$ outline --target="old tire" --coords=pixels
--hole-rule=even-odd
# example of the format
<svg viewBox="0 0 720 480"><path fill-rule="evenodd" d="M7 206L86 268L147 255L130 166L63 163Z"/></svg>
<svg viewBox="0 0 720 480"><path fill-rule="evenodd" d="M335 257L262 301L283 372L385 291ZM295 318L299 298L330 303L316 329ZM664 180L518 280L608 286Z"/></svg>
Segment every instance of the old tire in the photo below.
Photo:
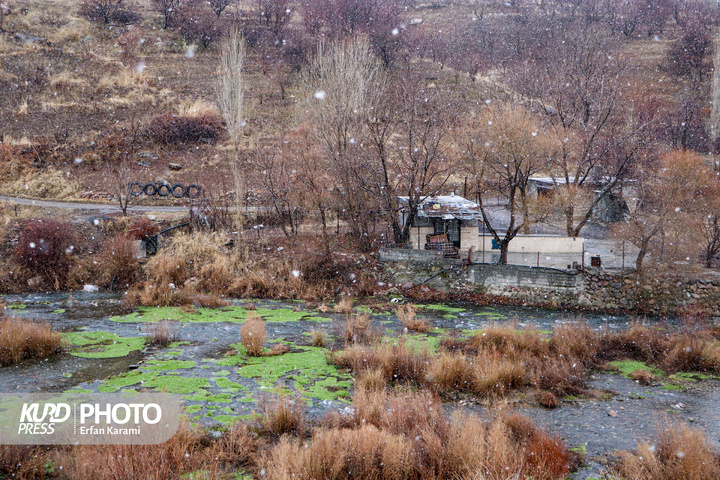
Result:
<svg viewBox="0 0 720 480"><path fill-rule="evenodd" d="M169 195L171 193L171 189L170 185L166 184L162 184L158 186L157 187L157 194L160 196L165 197Z"/></svg>
<svg viewBox="0 0 720 480"><path fill-rule="evenodd" d="M179 183L172 185L171 192L174 198L182 198L186 193L186 188L181 184Z"/></svg>
<svg viewBox="0 0 720 480"><path fill-rule="evenodd" d="M143 193L143 185L137 182L133 182L129 184L128 188L130 195L134 196L138 196Z"/></svg>
<svg viewBox="0 0 720 480"><path fill-rule="evenodd" d="M200 197L202 191L200 186L196 184L191 184L189 185L188 185L185 191L188 198L195 199Z"/></svg>
<svg viewBox="0 0 720 480"><path fill-rule="evenodd" d="M150 196L154 196L157 192L157 188L155 184L153 183L148 183L143 187L143 191L146 195Z"/></svg>

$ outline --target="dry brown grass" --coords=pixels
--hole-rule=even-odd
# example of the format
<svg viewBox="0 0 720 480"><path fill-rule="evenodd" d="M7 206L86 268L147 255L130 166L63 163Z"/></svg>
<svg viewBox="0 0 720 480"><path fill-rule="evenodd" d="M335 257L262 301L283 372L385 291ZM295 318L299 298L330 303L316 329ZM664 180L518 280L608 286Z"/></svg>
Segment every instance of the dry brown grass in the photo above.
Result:
<svg viewBox="0 0 720 480"><path fill-rule="evenodd" d="M107 277L103 283L119 288L126 288L134 284L139 278L140 263L138 257L138 251L136 246L136 242L122 235L118 235L105 242L101 258L103 269Z"/></svg>
<svg viewBox="0 0 720 480"><path fill-rule="evenodd" d="M33 358L45 358L59 352L61 348L61 339L60 334L52 330L48 324L16 318L2 318L0 322L0 365L5 366L17 363L23 360Z"/></svg>
<svg viewBox="0 0 720 480"><path fill-rule="evenodd" d="M346 344L369 344L373 343L379 339L380 334L371 323L371 317L369 313L360 313L358 314L352 314L347 316L345 323L343 336Z"/></svg>
<svg viewBox="0 0 720 480"><path fill-rule="evenodd" d="M633 372L629 375L631 379L637 381L639 384L647 386L652 384L656 379L656 377L646 369L641 369Z"/></svg>
<svg viewBox="0 0 720 480"><path fill-rule="evenodd" d="M369 392L357 389L354 401L355 412L352 418L340 419L336 417L314 432L311 441L305 444L296 439L284 436L262 459L261 464L270 479L311 478L335 479L358 478L397 479L445 478L521 478L554 479L563 478L569 470L569 456L562 443L544 433L523 417L506 415L486 421L474 416L459 414L449 418L443 413L439 399L431 395L408 392L389 394L379 391Z"/></svg>
<svg viewBox="0 0 720 480"><path fill-rule="evenodd" d="M267 340L267 332L264 321L262 319L258 314L251 310L247 312L247 316L240 329L241 341L249 356L261 356L264 346L264 344Z"/></svg>
<svg viewBox="0 0 720 480"><path fill-rule="evenodd" d="M208 461L207 454L202 447L203 437L197 432L191 430L183 424L178 432L168 441L160 445L85 445L57 451L55 463L68 477L77 480L111 480L140 478L150 480L167 480L174 479L201 469L207 472L204 478L211 479L218 478L218 463Z"/></svg>
<svg viewBox="0 0 720 480"><path fill-rule="evenodd" d="M354 300L352 298L344 296L340 301L336 303L333 307L333 312L338 313L351 314L353 310L353 304Z"/></svg>
<svg viewBox="0 0 720 480"><path fill-rule="evenodd" d="M658 441L655 445L641 444L635 452L621 452L615 470L619 477L636 480L664 480L713 479L720 478L720 458L716 449L704 434L685 425L667 424L658 429Z"/></svg>
<svg viewBox="0 0 720 480"><path fill-rule="evenodd" d="M325 332L321 330L313 330L310 332L311 342L314 347L324 347L327 341L327 336Z"/></svg>
<svg viewBox="0 0 720 480"><path fill-rule="evenodd" d="M417 318L416 309L412 304L406 304L398 307L396 311L398 318L407 330L422 333L429 331L430 327L425 320L421 318Z"/></svg>
<svg viewBox="0 0 720 480"><path fill-rule="evenodd" d="M147 328L149 334L148 339L149 345L159 347L166 347L171 344L180 340L180 328L179 323L167 320L164 320L154 324L150 324Z"/></svg>
<svg viewBox="0 0 720 480"><path fill-rule="evenodd" d="M263 436L279 437L284 434L291 434L302 437L309 428L305 419L305 405L302 399L283 396L279 396L274 399L265 401L261 406L261 416L259 419L259 430Z"/></svg>

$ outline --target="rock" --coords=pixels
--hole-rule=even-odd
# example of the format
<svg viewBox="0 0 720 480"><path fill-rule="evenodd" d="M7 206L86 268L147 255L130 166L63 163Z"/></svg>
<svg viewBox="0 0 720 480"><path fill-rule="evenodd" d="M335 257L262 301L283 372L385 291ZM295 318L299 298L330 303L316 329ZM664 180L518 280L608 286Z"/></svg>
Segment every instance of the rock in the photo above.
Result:
<svg viewBox="0 0 720 480"><path fill-rule="evenodd" d="M133 365L129 365L128 368L130 370L135 370L139 368L139 365L135 364L131 364Z"/></svg>
<svg viewBox="0 0 720 480"><path fill-rule="evenodd" d="M156 160L160 157L158 155L152 152L148 151L138 152L138 157L142 158L146 158L152 160Z"/></svg>
<svg viewBox="0 0 720 480"><path fill-rule="evenodd" d="M183 166L183 165L176 163L169 163L168 166L169 169L173 171L178 171L182 170Z"/></svg>
<svg viewBox="0 0 720 480"><path fill-rule="evenodd" d="M86 284L85 286L84 284L83 291L86 292L97 292L99 291L99 287L95 285L90 284Z"/></svg>
<svg viewBox="0 0 720 480"><path fill-rule="evenodd" d="M615 418L619 417L618 416L617 412L613 410L611 410L608 412L608 416Z"/></svg>
<svg viewBox="0 0 720 480"><path fill-rule="evenodd" d="M410 20L410 25L418 25L424 22L422 18L414 18Z"/></svg>
<svg viewBox="0 0 720 480"><path fill-rule="evenodd" d="M15 34L15 40L23 44L37 43L41 42L45 42L45 40L39 37L34 36L32 35L20 33L19 32Z"/></svg>
<svg viewBox="0 0 720 480"><path fill-rule="evenodd" d="M31 277L27 282L29 287L34 288L36 288L43 284L43 277L41 276Z"/></svg>
<svg viewBox="0 0 720 480"><path fill-rule="evenodd" d="M149 159L142 159L138 161L137 164L142 167L149 167L153 164L152 163Z"/></svg>

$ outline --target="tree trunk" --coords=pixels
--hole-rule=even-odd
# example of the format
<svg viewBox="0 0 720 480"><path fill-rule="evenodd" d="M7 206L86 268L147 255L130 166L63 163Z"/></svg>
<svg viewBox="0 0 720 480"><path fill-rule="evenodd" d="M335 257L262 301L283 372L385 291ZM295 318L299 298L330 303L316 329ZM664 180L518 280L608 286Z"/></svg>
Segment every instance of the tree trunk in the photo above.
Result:
<svg viewBox="0 0 720 480"><path fill-rule="evenodd" d="M497 263L500 265L507 265L507 260L509 245L509 241L505 240L503 240L499 242L500 246L500 257Z"/></svg>

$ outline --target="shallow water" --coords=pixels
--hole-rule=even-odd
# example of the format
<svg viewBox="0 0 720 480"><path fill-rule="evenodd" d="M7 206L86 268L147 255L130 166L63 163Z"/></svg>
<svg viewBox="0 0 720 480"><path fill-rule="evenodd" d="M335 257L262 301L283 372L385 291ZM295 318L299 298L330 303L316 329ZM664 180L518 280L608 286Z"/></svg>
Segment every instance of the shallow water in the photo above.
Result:
<svg viewBox="0 0 720 480"><path fill-rule="evenodd" d="M261 300L233 300L231 308L188 313L177 309L147 309L141 318L125 316L131 312L121 304L122 294L75 292L46 294L9 295L4 298L11 305L6 314L44 320L63 333L77 331L91 336L100 332L117 335L103 344L70 351L45 361L32 361L0 369L0 392L62 391L73 389L93 391L162 390L179 391L191 420L204 425L225 424L254 413L263 399L282 390L301 394L311 416L320 416L330 409L344 410L349 407L350 376L325 363L325 349L310 348L310 330L323 330L331 342L341 336L345 315L320 312L302 302ZM550 411L532 406L520 406L522 411L564 438L571 445L587 444L589 468L576 475L580 479L600 469L595 459L616 449L633 448L638 440L652 439L661 416L674 409L676 418L694 422L716 438L720 436L717 390L718 381L700 382L685 391L667 391L659 387L642 387L620 375L596 374L589 381L590 387L615 393L605 400L591 399L563 402L560 408ZM417 312L436 330L420 339L428 340L449 330L477 330L494 323L513 323L516 327L546 330L578 318L577 313L555 310L498 306L484 307L470 304L432 305ZM289 354L255 360L242 356L228 356L240 340L240 327L246 308L253 308L265 318L269 345L282 342L292 348ZM172 314L185 321L178 322L180 344L165 348L132 347L153 328L147 322L161 319ZM373 324L386 335L393 336L403 333L403 327L392 312L396 305L387 305L373 313ZM594 328L621 328L636 319L629 316L583 314L582 318ZM81 358L78 354L101 354L127 341L130 351L108 358ZM618 412L618 417L607 416L610 409ZM357 311L369 306L356 306Z"/></svg>

